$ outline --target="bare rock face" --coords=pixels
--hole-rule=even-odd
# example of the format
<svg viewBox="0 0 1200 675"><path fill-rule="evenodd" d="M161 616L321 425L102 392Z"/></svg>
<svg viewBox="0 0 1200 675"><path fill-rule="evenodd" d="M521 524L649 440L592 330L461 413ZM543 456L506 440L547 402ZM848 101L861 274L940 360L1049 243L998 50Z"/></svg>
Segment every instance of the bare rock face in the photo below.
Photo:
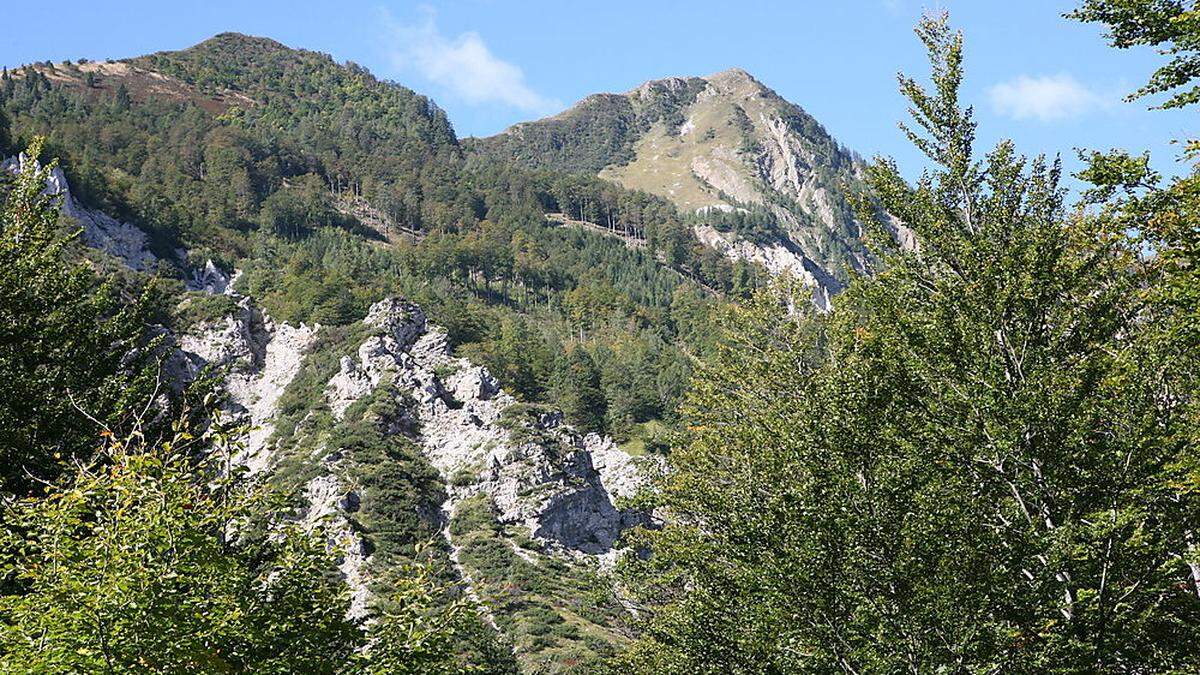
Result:
<svg viewBox="0 0 1200 675"><path fill-rule="evenodd" d="M385 380L412 397L412 415L419 424L421 448L450 485L449 514L457 500L483 491L495 504L501 523L525 525L532 536L555 548L597 555L611 550L622 531L638 521L639 516L619 511L603 477L593 464L592 449L602 452L614 489L631 492L637 482L636 462L613 444L596 437L582 437L561 423L561 416L513 422L504 420L505 412L518 404L484 368L452 355L444 332L430 325L419 307L392 298L373 305L364 322L383 332L364 340L355 357L345 357L324 392L332 410L339 415Z"/></svg>
<svg viewBox="0 0 1200 675"><path fill-rule="evenodd" d="M149 250L149 240L145 232L133 225L119 221L99 211L85 208L72 196L65 176L60 168L54 167L47 180L46 193L59 197L59 206L63 214L77 221L82 229L82 239L89 246L109 253L133 269L143 271L153 268L159 259ZM37 162L22 153L16 157L9 158L0 162L0 169L13 174L18 174L30 167L38 166Z"/></svg>
<svg viewBox="0 0 1200 675"><path fill-rule="evenodd" d="M305 512L304 523L309 530L321 529L325 534L328 546L337 556L339 570L351 590L351 606L347 615L353 619L367 618L371 596L368 586L369 580L368 564L370 555L367 543L351 524L346 514L354 509L359 497L358 493L348 488L336 474L326 474L315 477L305 486L305 498L309 505Z"/></svg>
<svg viewBox="0 0 1200 675"><path fill-rule="evenodd" d="M297 373L319 326L293 325L275 322L254 306L250 298L244 297L238 301L238 311L233 315L198 326L193 332L178 337L179 350L188 365L188 371L192 379L205 367L217 368L224 372L225 384L230 400L230 412L250 425L244 449L238 459L256 473L266 467L270 460L270 452L266 445L273 433L279 399Z"/></svg>
<svg viewBox="0 0 1200 675"><path fill-rule="evenodd" d="M711 226L701 224L694 227L694 232L698 240L734 261L742 260L758 264L775 276L789 276L798 280L811 291L812 302L819 310L828 311L832 306L832 296L842 289L842 284L814 263L806 256L781 242L776 242L769 245L761 245L721 233Z"/></svg>
<svg viewBox="0 0 1200 675"><path fill-rule="evenodd" d="M207 260L205 264L192 272L186 282L188 290L201 292L216 295L234 295L233 284L234 279L218 268L211 260Z"/></svg>
<svg viewBox="0 0 1200 675"><path fill-rule="evenodd" d="M413 437L445 481L448 499L427 521L443 523L443 535L450 540L448 524L460 499L483 493L491 500L501 524L522 527L551 554L597 557L602 565L612 561L621 533L644 520L645 515L622 509L616 500L633 494L645 483L644 463L621 451L612 440L595 434L581 435L563 423L560 412L540 411L519 404L485 368L453 355L444 331L430 324L419 306L391 297L372 306L363 322L369 333L357 347L350 343L321 392L334 418L340 420L356 402L381 393L388 395L394 412L381 428ZM236 459L254 472L270 472L277 462L276 449L269 442L274 433L280 398L299 372L320 327L277 323L242 296L233 315L203 324L176 340L186 376L194 378L205 366L224 370L231 412L251 424L243 453ZM310 460L317 469L303 487L306 506L302 515L304 526L322 531L352 592L352 617L366 616L371 598L369 587L373 572L371 548L351 520L352 514L372 502L373 493L354 486L342 467L343 456L338 452L314 452Z"/></svg>
<svg viewBox="0 0 1200 675"><path fill-rule="evenodd" d="M583 450L590 456L593 467L598 474L602 485L608 494L617 499L633 497L646 486L648 472L652 472L660 468L655 460L635 458L619 448L611 437L590 433L582 439Z"/></svg>

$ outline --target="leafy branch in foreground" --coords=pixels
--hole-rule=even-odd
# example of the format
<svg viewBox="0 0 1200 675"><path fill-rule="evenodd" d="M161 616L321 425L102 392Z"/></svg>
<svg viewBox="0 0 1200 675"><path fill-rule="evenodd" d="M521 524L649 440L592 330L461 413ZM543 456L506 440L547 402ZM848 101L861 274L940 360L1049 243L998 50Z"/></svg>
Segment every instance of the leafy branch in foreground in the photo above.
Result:
<svg viewBox="0 0 1200 675"><path fill-rule="evenodd" d="M39 497L6 501L0 546L5 594L0 597L0 670L7 672L110 672L114 671L265 672L335 672L360 642L360 630L346 619L348 599L320 540L294 526L281 527L265 541L241 541L237 532L271 508L264 493L222 470L232 445L206 447L209 439L196 438L181 427L173 439L148 447L138 433L121 439L109 436L95 461L78 467L74 474Z"/></svg>
<svg viewBox="0 0 1200 675"><path fill-rule="evenodd" d="M25 154L24 164L16 177L0 170L0 400L0 491L24 494L37 489L40 481L55 478L65 462L92 452L93 439L102 427L92 420L119 429L132 409L141 407L159 382L148 326L156 305L151 288L134 292L136 298L123 300L117 280L102 278L84 261L72 255L75 236L61 231L55 197L46 193L46 181L55 164L37 165L43 142L36 138ZM89 415L82 414L71 398L88 402Z"/></svg>
<svg viewBox="0 0 1200 675"><path fill-rule="evenodd" d="M1146 85L1129 96L1128 101L1154 94L1175 92L1162 104L1162 108L1181 108L1200 101L1200 85L1194 85L1184 91L1177 91L1195 81L1200 75L1200 15L1197 11L1194 0L1086 0L1082 6L1065 16L1084 22L1106 24L1109 30L1107 36L1112 46L1122 49L1138 46L1150 46L1158 48L1160 53L1170 57L1168 63L1157 70Z"/></svg>

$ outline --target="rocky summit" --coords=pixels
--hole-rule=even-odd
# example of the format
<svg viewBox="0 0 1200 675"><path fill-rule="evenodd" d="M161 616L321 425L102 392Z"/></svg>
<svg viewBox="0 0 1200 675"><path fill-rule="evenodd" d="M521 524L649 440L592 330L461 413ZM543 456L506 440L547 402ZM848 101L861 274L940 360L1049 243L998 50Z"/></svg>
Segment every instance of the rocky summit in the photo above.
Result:
<svg viewBox="0 0 1200 675"><path fill-rule="evenodd" d="M814 302L823 309L852 276L871 270L873 262L861 240L863 231L851 204L852 197L865 191L862 159L832 138L819 122L744 71L735 67L706 77L671 78L647 82L624 94L595 94L555 117L517 125L496 136L472 141L468 146L479 153L559 170L592 173L626 187L662 196L688 214L697 240L733 259L751 261L776 275L791 274L812 289ZM894 234L904 243L910 236L897 221L888 220Z"/></svg>

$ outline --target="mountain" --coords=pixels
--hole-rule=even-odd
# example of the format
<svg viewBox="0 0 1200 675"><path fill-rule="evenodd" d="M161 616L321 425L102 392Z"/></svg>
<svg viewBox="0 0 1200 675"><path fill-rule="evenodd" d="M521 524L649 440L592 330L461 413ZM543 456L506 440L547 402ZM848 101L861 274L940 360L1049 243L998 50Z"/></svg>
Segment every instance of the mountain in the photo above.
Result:
<svg viewBox="0 0 1200 675"><path fill-rule="evenodd" d="M14 150L40 134L49 140L43 159L60 159L47 187L59 200L65 226L82 230L73 252L113 275L130 293L157 284L162 324L150 328L165 351L167 389L178 391L211 373L220 376L230 420L248 425L238 463L288 497L289 510L264 516L296 519L326 534L354 598L355 616L374 611L407 565L420 557L479 604L481 631L512 647L512 660L483 660L488 672L587 672L631 636L632 617L606 579L621 550L620 534L647 516L621 504L658 464L651 454L674 424L693 358L709 350L708 315L732 289L730 264L704 255L667 202L604 182L494 163L469 163L445 115L432 101L400 85L378 79L360 67L262 38L225 33L188 49L111 62L38 63L0 72L0 107L11 121ZM591 204L635 206L655 245L631 246L616 236L546 219L574 204L558 189L567 183ZM37 158L0 156L0 169L22 172ZM668 242L677 257L661 255Z"/></svg>
<svg viewBox="0 0 1200 675"><path fill-rule="evenodd" d="M852 274L869 270L871 263L849 200L862 189L862 160L838 143L811 115L786 100L742 70L731 69L705 77L673 78L651 81L623 94L593 94L565 112L539 121L518 124L496 136L468 141L465 146L473 153L550 170L593 174L633 190L641 190L666 198L691 217L696 237L732 258L755 261L773 272L792 271L814 288L814 301L827 308L830 297L843 287Z"/></svg>
<svg viewBox="0 0 1200 675"><path fill-rule="evenodd" d="M658 467L655 455L681 422L679 408L694 365L716 352L712 315L755 289L767 271L796 273L812 286L815 303L824 308L851 273L869 268L847 201L858 185L859 162L808 116L741 71L649 83L625 95L596 95L555 118L524 124L491 139L461 141L435 102L358 66L261 38L225 32L190 48L111 62L38 63L0 72L0 107L11 121L15 149L41 134L61 166L48 180L67 223L82 229L78 254L120 277L132 292L155 279L163 294L163 325L153 329L169 348L169 382L176 391L212 371L222 378L228 416L249 426L239 461L252 475L288 496L293 509L282 514L326 533L361 618L385 601L396 575L421 555L480 606L480 631L512 646L515 667L531 672L586 672L633 635L633 617L606 576L622 552L621 533L649 517L623 503ZM4 171L21 171L37 158L0 158Z"/></svg>

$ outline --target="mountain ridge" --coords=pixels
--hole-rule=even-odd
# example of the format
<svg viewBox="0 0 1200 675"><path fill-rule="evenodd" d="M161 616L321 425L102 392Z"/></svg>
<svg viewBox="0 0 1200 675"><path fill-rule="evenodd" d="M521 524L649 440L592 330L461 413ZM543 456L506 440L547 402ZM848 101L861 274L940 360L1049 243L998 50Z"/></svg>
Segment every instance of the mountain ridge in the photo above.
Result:
<svg viewBox="0 0 1200 675"><path fill-rule="evenodd" d="M544 672L569 663L586 670L630 638L632 617L602 580L621 551L620 534L642 518L617 501L637 484L634 455L661 449L674 424L693 354L707 349L701 326L716 299L659 260L652 249L670 244L693 274L702 261L731 287L729 268L695 256L668 204L593 180L569 181L592 204L636 206L654 244L635 249L597 233L549 224L544 215L558 210L561 178L502 165L469 168L445 115L426 97L318 53L291 49L271 40L225 34L192 48L113 62L40 63L0 76L0 105L21 148L40 135L50 143L40 157L0 159L0 169L13 174L56 156L62 161L50 179L65 226L83 229L72 254L97 262L135 292L148 283L162 283L161 323L149 328L169 351L178 386L211 372L222 380L227 418L250 425L237 461L287 497L287 508L263 517L298 518L327 536L359 618L386 605L391 583L411 563L426 559L452 590L489 603L481 611L527 672ZM378 237L345 206L362 202L417 235L407 241ZM241 60L223 56L242 48L255 52ZM506 663L486 663L487 672L508 672Z"/></svg>
<svg viewBox="0 0 1200 675"><path fill-rule="evenodd" d="M753 261L777 274L788 271L812 286L816 303L824 308L853 275L871 271L874 262L861 241L862 232L851 206L851 196L864 191L862 159L836 141L816 119L741 68L733 67L702 77L671 77L647 81L623 93L592 94L556 116L517 124L492 137L463 140L466 152L546 169L595 175L630 189L645 191L671 201L691 220L696 238L732 259Z"/></svg>

